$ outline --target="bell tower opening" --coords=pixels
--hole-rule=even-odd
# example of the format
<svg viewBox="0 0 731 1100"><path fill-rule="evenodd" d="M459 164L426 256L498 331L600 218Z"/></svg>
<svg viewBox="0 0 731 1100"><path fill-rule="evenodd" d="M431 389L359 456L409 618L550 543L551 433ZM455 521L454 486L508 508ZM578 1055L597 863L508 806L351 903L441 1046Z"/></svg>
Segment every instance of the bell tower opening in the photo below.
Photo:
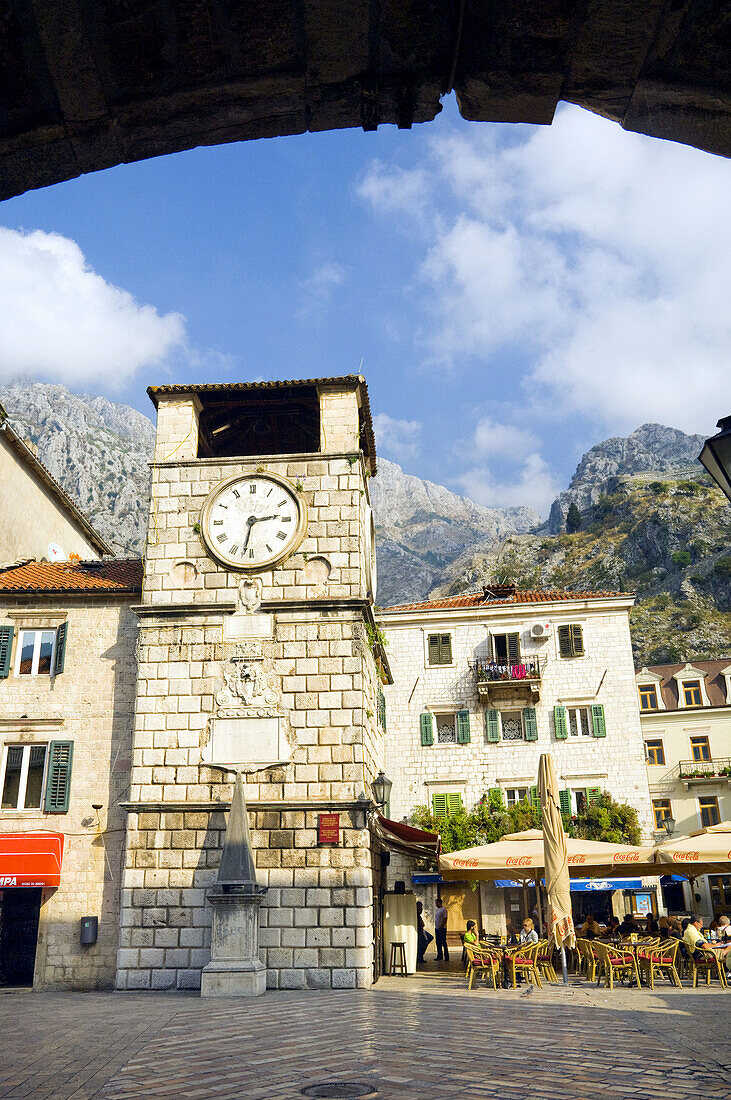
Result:
<svg viewBox="0 0 731 1100"><path fill-rule="evenodd" d="M314 453L320 451L320 400L316 386L302 386L286 390L280 388L269 390L263 387L247 391L222 394L218 392L199 393L201 404L197 458L242 457L270 455Z"/></svg>

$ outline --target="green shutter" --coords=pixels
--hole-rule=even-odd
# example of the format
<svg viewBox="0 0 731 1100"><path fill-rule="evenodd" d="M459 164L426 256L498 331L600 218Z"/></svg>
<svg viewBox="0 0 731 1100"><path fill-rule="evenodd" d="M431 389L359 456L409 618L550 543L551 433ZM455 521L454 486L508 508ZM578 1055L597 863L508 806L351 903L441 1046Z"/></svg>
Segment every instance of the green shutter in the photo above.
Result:
<svg viewBox="0 0 731 1100"><path fill-rule="evenodd" d="M0 626L0 678L7 678L9 675L14 630L13 626Z"/></svg>
<svg viewBox="0 0 731 1100"><path fill-rule="evenodd" d="M588 805L590 806L596 803L600 800L602 793L601 788L594 787L586 789L587 801Z"/></svg>
<svg viewBox="0 0 731 1100"><path fill-rule="evenodd" d="M538 786L530 786L528 797L530 805L538 811L539 818L542 818L541 804Z"/></svg>
<svg viewBox="0 0 731 1100"><path fill-rule="evenodd" d="M422 746L432 746L434 741L433 730L433 718L431 712L423 712L420 717L420 724L421 742Z"/></svg>
<svg viewBox="0 0 731 1100"><path fill-rule="evenodd" d="M444 634L440 636L439 655L439 663L445 665L452 664L451 634Z"/></svg>
<svg viewBox="0 0 731 1100"><path fill-rule="evenodd" d="M493 787L488 790L488 805L491 810L498 810L502 811L505 809L505 805L502 788L498 787Z"/></svg>
<svg viewBox="0 0 731 1100"><path fill-rule="evenodd" d="M486 739L488 743L494 743L499 742L500 736L500 717L498 709L486 709Z"/></svg>
<svg viewBox="0 0 731 1100"><path fill-rule="evenodd" d="M558 632L559 652L561 657L564 658L572 656L571 631L571 627L567 625L558 626Z"/></svg>
<svg viewBox="0 0 731 1100"><path fill-rule="evenodd" d="M441 818L448 816L448 796L445 794L432 794L432 804L434 817Z"/></svg>
<svg viewBox="0 0 731 1100"><path fill-rule="evenodd" d="M508 662L512 664L520 662L520 637L519 633L511 633L507 635L507 642Z"/></svg>
<svg viewBox="0 0 731 1100"><path fill-rule="evenodd" d="M527 707L523 709L524 736L526 741L536 741L538 738L538 733L536 711L535 707Z"/></svg>
<svg viewBox="0 0 731 1100"><path fill-rule="evenodd" d="M563 789L559 791L559 802L561 814L565 816L571 816L571 793L569 789Z"/></svg>
<svg viewBox="0 0 731 1100"><path fill-rule="evenodd" d="M70 741L54 741L49 744L49 759L47 771L46 787L44 807L45 812L54 813L64 813L68 811L70 798L70 789L74 743Z"/></svg>
<svg viewBox="0 0 731 1100"><path fill-rule="evenodd" d="M385 733L386 730L386 702L385 695L380 684L378 686L378 721L381 728Z"/></svg>
<svg viewBox="0 0 731 1100"><path fill-rule="evenodd" d="M438 665L440 662L440 635L428 635L428 661L429 665Z"/></svg>
<svg viewBox="0 0 731 1100"><path fill-rule="evenodd" d="M447 814L453 814L459 812L462 808L462 798L460 793L449 793L446 795L447 803Z"/></svg>
<svg viewBox="0 0 731 1100"><path fill-rule="evenodd" d="M571 640L572 656L582 656L584 653L583 630L582 625L574 624L570 626L571 636Z"/></svg>
<svg viewBox="0 0 731 1100"><path fill-rule="evenodd" d="M457 720L457 743L464 744L470 743L471 739L470 728L470 718L468 710L462 710L457 712L456 718Z"/></svg>
<svg viewBox="0 0 731 1100"><path fill-rule="evenodd" d="M64 671L65 653L68 623L64 622L58 627L56 639L56 647L54 660L53 675L58 675Z"/></svg>
<svg viewBox="0 0 731 1100"><path fill-rule="evenodd" d="M606 737L606 727L604 709L603 704L592 704L591 709L592 735L596 738L601 738Z"/></svg>
<svg viewBox="0 0 731 1100"><path fill-rule="evenodd" d="M567 740L568 734L567 715L565 706L554 706L554 735L557 740Z"/></svg>

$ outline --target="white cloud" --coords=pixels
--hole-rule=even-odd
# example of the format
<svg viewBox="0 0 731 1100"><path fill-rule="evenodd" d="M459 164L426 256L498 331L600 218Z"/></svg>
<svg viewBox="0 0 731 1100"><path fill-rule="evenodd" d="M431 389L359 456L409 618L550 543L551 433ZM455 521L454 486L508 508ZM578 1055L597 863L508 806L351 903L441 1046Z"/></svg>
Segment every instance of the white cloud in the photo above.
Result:
<svg viewBox="0 0 731 1100"><path fill-rule="evenodd" d="M407 213L413 216L420 216L429 203L430 180L425 170L419 169L406 170L396 167L388 166L379 160L374 160L356 187L356 194L375 209L392 213Z"/></svg>
<svg viewBox="0 0 731 1100"><path fill-rule="evenodd" d="M419 450L419 442L422 426L421 422L396 419L384 413L379 413L373 418L377 449L400 462L414 458Z"/></svg>
<svg viewBox="0 0 731 1100"><path fill-rule="evenodd" d="M109 283L91 268L78 245L67 237L38 230L26 234L0 226L0 380L4 381L20 376L57 380L71 386L98 382L111 389L118 389L142 367L162 366L172 353L185 348L185 321L178 313L159 314L154 306L138 303L130 293Z"/></svg>
<svg viewBox="0 0 731 1100"><path fill-rule="evenodd" d="M302 318L313 317L318 318L323 315L330 303L335 289L344 283L346 276L345 270L338 262L326 262L318 266L312 274L300 286L300 306L298 310L298 316Z"/></svg>
<svg viewBox="0 0 731 1100"><path fill-rule="evenodd" d="M481 466L471 468L456 480L469 498L483 505L493 507L510 507L525 506L533 508L542 515L546 515L550 505L560 488L542 456L536 452L530 452L515 464L516 477L502 481L498 480L489 468Z"/></svg>
<svg viewBox="0 0 731 1100"><path fill-rule="evenodd" d="M413 278L424 287L425 310L418 337L425 362L433 368L471 371L474 377L499 380L501 401L548 422L580 413L592 421L595 430L627 431L650 419L698 433L712 428L728 388L728 350L731 343L731 221L728 217L729 165L725 160L684 146L622 131L617 125L576 107L562 107L552 126L511 131L480 126L431 142L432 161L419 169L415 182L421 208L431 203L436 215L417 222L423 237L423 256ZM407 203L398 204L403 172L378 165L365 197L383 215L407 211Z"/></svg>
<svg viewBox="0 0 731 1100"><path fill-rule="evenodd" d="M486 416L478 422L475 429L473 440L473 448L476 453L484 456L493 455L513 459L526 453L536 446L537 441L535 435L530 430L496 422Z"/></svg>

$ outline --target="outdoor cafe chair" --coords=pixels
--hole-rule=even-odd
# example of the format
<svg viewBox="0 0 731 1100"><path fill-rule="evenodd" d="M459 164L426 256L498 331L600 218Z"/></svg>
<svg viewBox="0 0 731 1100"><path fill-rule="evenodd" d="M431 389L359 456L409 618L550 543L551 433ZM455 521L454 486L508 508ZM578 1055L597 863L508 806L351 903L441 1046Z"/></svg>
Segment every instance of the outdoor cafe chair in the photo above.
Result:
<svg viewBox="0 0 731 1100"><path fill-rule="evenodd" d="M497 989L497 982L500 960L498 956L491 951L483 948L476 949L471 945L465 945L468 962L466 974L468 981L468 989L472 989L476 977L483 976L486 983L489 978L492 983L493 989Z"/></svg>
<svg viewBox="0 0 731 1100"><path fill-rule="evenodd" d="M576 943L580 958L580 966L588 980L593 982L597 976L597 970L599 961L590 941L581 938L577 938Z"/></svg>
<svg viewBox="0 0 731 1100"><path fill-rule="evenodd" d="M593 941L592 945L603 968L606 986L612 990L615 976L619 976L623 982L625 976L629 977L630 983L633 977L639 989L640 981L635 953L621 945L617 948L604 944L599 941Z"/></svg>
<svg viewBox="0 0 731 1100"><path fill-rule="evenodd" d="M558 979L553 965L551 945L548 940L540 940L532 952L538 972L546 978L550 983L556 983Z"/></svg>
<svg viewBox="0 0 731 1100"><path fill-rule="evenodd" d="M656 973L665 975L675 986L683 988L676 964L678 950L680 945L678 940L668 939L657 944L639 948L637 952L638 963L640 971L644 976L650 989L654 989L654 981Z"/></svg>
<svg viewBox="0 0 731 1100"><path fill-rule="evenodd" d="M505 958L508 975L508 979L512 985L512 988L516 988L518 975L525 975L542 990L542 985L535 957L537 945L522 945L505 950Z"/></svg>
<svg viewBox="0 0 731 1100"><path fill-rule="evenodd" d="M722 988L728 988L723 960L712 949L704 950L699 948L698 952L703 958L697 959L692 953L687 952L687 963L692 981L692 988L697 988L698 974L705 974L706 980L706 985L710 986L712 976L717 977Z"/></svg>

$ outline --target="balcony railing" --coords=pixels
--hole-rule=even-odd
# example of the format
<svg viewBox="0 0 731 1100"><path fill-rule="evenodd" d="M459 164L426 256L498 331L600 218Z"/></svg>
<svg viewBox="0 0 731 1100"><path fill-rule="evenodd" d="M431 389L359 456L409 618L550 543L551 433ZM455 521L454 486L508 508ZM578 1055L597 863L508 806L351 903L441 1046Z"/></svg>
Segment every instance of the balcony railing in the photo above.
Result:
<svg viewBox="0 0 731 1100"><path fill-rule="evenodd" d="M541 679L547 659L536 657L525 657L513 662L503 662L488 658L479 657L470 660L469 665L473 670L478 683L491 683L533 681Z"/></svg>
<svg viewBox="0 0 731 1100"><path fill-rule="evenodd" d="M688 785L695 783L714 782L724 781L731 782L731 758L716 758L706 761L685 760L678 763L678 775L681 781Z"/></svg>

